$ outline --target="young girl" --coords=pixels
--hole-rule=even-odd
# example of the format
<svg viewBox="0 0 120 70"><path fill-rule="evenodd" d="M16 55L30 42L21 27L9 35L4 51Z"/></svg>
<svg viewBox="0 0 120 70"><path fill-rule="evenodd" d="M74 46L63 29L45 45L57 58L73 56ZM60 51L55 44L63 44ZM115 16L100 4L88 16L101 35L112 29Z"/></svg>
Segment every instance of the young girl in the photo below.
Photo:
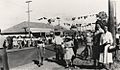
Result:
<svg viewBox="0 0 120 70"><path fill-rule="evenodd" d="M66 51L64 55L64 57L66 64L66 68L67 68L71 67L69 66L71 63L72 56L74 55L73 48L72 50L73 44L72 38L68 37L66 38L65 39L64 47Z"/></svg>

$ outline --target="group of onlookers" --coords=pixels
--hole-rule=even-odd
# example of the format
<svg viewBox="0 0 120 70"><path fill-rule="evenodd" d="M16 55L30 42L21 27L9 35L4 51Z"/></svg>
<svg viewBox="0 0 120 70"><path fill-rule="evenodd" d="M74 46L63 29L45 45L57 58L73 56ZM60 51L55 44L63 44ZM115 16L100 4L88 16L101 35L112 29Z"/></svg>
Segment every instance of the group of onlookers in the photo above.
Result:
<svg viewBox="0 0 120 70"><path fill-rule="evenodd" d="M17 49L19 49L27 47L35 47L35 40L39 37L34 38L36 37L29 38L20 36L8 36L7 38L6 36L6 41L7 49L19 48ZM54 40L54 35L52 36L47 36L49 35L41 37L40 38L44 39L45 44L47 45L52 44L53 38ZM82 34L77 36L78 40L79 41L81 45L85 44L85 38L84 40L85 36ZM60 35L60 37L63 37L63 35ZM75 43L76 43L76 42L75 41Z"/></svg>
<svg viewBox="0 0 120 70"><path fill-rule="evenodd" d="M7 37L6 38L6 43L7 49L19 48L17 49L19 49L27 47L35 47L36 46L35 43L36 39L38 39L38 37L34 37L30 38L20 36L16 37L18 36L9 36ZM39 37L42 38L44 40L45 44L52 44L52 41L53 37L47 37L49 36L45 37Z"/></svg>

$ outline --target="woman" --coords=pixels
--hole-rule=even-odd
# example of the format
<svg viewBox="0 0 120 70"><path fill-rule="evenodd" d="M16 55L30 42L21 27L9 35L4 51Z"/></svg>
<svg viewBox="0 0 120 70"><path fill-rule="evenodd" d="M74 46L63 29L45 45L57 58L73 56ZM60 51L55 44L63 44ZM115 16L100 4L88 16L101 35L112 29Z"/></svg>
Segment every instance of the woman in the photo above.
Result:
<svg viewBox="0 0 120 70"><path fill-rule="evenodd" d="M101 35L104 31L100 25L100 24L96 22L95 31L93 37L93 44L92 51L93 49L92 53L93 51L92 55L94 55L92 57L94 61L94 66L98 66L99 63L98 63L100 51L99 49L100 43L100 39Z"/></svg>
<svg viewBox="0 0 120 70"><path fill-rule="evenodd" d="M72 47L73 47L73 42L71 37L69 37L65 38L65 40L64 47L66 51L64 55L64 58L66 63L66 67L69 68L70 66L72 57L74 54Z"/></svg>
<svg viewBox="0 0 120 70"><path fill-rule="evenodd" d="M107 26L105 26L105 28L104 32L101 36L100 41L100 45L101 45L105 44L103 52L101 53L100 54L99 62L103 64L103 66L104 64L107 69L108 69L107 65L108 66L109 65L109 69L112 62L113 64L112 53L108 52L109 46L110 48L113 43L113 38L111 32L109 32Z"/></svg>

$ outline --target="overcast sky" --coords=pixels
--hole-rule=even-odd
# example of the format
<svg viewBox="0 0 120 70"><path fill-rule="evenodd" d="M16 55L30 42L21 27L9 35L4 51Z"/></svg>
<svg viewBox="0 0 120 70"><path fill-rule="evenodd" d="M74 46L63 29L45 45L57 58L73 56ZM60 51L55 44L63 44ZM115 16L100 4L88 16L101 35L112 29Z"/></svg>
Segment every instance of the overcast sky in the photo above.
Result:
<svg viewBox="0 0 120 70"><path fill-rule="evenodd" d="M80 16L92 14L95 14L101 11L109 12L108 11L108 0L32 0L32 2L30 4L30 9L32 10L31 15L31 21L38 21L37 19L44 16L47 17L66 16L64 17L69 16ZM26 10L27 12L27 7L26 0L0 0L0 28L3 30L12 26L20 23L24 21L27 21L27 15ZM119 8L120 3L118 0L117 2L117 12L119 12L118 6ZM119 15L118 13L117 17Z"/></svg>

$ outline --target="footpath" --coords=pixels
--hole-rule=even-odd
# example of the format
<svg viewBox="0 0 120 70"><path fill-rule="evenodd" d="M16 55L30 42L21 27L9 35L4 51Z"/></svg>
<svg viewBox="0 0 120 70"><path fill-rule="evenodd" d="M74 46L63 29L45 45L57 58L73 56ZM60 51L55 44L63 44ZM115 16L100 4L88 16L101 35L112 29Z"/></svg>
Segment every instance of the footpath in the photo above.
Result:
<svg viewBox="0 0 120 70"><path fill-rule="evenodd" d="M12 68L10 70L68 70L68 69L65 69L65 67L61 65L59 65L59 64L53 61L48 61L48 60L46 60L44 61L44 65L41 66L39 67L36 64L34 64L34 62L28 63L29 64L21 65L22 66L14 67L14 68ZM78 50L80 54L81 52L84 48L81 48ZM55 56L53 56L48 58L49 60L53 60L53 57L55 57ZM78 68L77 69L72 69L72 70L82 70ZM89 69L84 69L84 70L89 70ZM82 69L83 70L83 69Z"/></svg>
<svg viewBox="0 0 120 70"><path fill-rule="evenodd" d="M44 65L43 65L39 67L35 64L33 63L35 62L31 62L31 63L20 66L10 69L11 70L96 70L94 69L82 69L78 68L74 69L76 68L66 69L65 67L58 64L54 62L44 61ZM51 59L53 58L48 58ZM106 69L101 69L104 70Z"/></svg>
<svg viewBox="0 0 120 70"><path fill-rule="evenodd" d="M31 63L20 66L10 69L11 70L62 70L63 69L64 70L64 67L61 66L54 62L52 62L44 61L44 65L43 65L39 67L35 64L33 63L35 62L31 62Z"/></svg>
<svg viewBox="0 0 120 70"><path fill-rule="evenodd" d="M27 64L12 68L9 70L107 70L105 69L94 69L96 68L91 65L93 65L93 61L82 60L78 58L77 58L73 61L76 63L73 63L77 65L77 68L65 69L65 67L54 61L53 57L54 57L56 56L52 56L48 58L50 60L45 60L43 65L39 67L35 64L34 63L34 62L29 63ZM113 66L112 64L112 69L110 70L120 70L120 62L114 62ZM80 54L84 49L84 47L82 47L78 49L78 54ZM120 57L120 54L119 55Z"/></svg>

